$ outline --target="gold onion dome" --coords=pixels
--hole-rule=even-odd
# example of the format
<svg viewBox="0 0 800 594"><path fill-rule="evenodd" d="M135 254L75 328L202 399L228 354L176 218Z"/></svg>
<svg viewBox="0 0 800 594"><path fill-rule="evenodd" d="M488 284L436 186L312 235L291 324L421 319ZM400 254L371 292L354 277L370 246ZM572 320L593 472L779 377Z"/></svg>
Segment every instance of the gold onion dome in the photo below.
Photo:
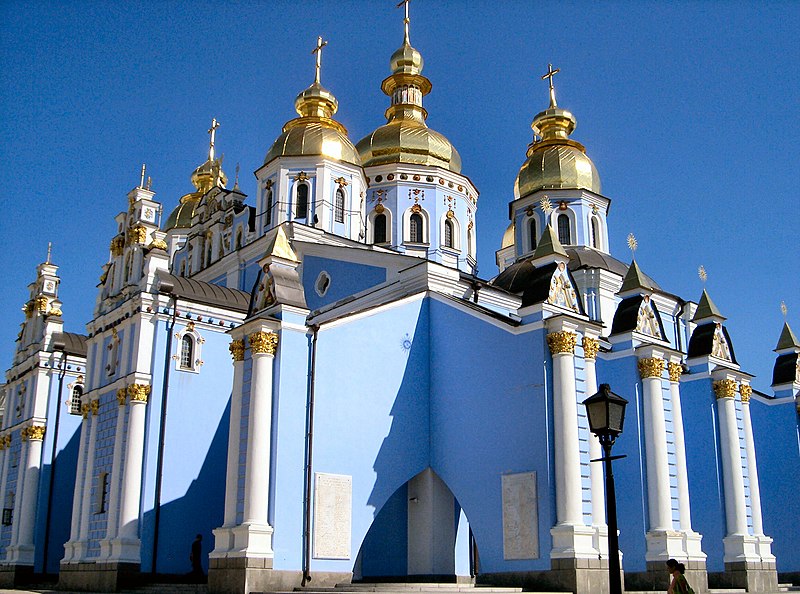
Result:
<svg viewBox="0 0 800 594"><path fill-rule="evenodd" d="M461 172L461 157L453 145L441 134L426 126L427 111L422 107L422 98L430 92L432 87L430 80L422 75L424 61L420 52L411 46L408 37L408 19L406 15L406 35L402 46L392 54L390 61L391 75L382 82L382 91L391 98L391 106L384 112L388 122L358 142L357 148L365 167L393 163L404 163L442 167L457 173Z"/></svg>
<svg viewBox="0 0 800 594"><path fill-rule="evenodd" d="M551 96L550 107L536 115L531 125L532 129L540 138L528 146L527 159L520 169L515 184L515 195L522 197L541 189L586 189L599 194L601 190L600 178L595 165L585 153L585 146L569 138L578 123L572 113L557 106L552 85L552 76L557 70L549 74L551 81Z"/></svg>
<svg viewBox="0 0 800 594"><path fill-rule="evenodd" d="M284 125L283 132L274 142L265 156L264 165L276 158L287 156L322 156L361 166L361 160L355 147L348 137L346 128L332 117L338 109L338 102L332 93L321 85L319 80L320 60L320 50L326 43L320 37L315 52L317 56L317 74L314 82L297 96L294 107L300 117L291 120Z"/></svg>

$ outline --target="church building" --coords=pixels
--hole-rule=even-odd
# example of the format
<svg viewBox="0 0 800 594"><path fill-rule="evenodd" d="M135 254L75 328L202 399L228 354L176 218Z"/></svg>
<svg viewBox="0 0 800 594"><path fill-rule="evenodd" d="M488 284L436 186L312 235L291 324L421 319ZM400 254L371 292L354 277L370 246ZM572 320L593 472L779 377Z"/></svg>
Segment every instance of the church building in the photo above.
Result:
<svg viewBox="0 0 800 594"><path fill-rule="evenodd" d="M535 141L508 157L522 162L508 207L509 225L503 237L480 237L499 246L492 278L477 277L477 213L480 195L453 144L428 126L424 99L432 90L421 53L411 45L407 1L404 35L380 87L387 97L384 123L356 143L336 117L339 101L321 82L322 37L316 41L314 81L294 99L295 114L266 149L252 198L230 183L217 152L220 124L212 119L207 157L191 174L192 190L177 200L159 201L145 176L119 203L124 209L109 226L109 255L101 267L94 313L83 334L65 333L57 267L50 256L36 269L7 381L0 438L0 586L18 585L42 574L58 574L60 588L111 592L153 576L187 574L189 544L201 534L210 593L232 594L328 587L345 582L461 582L589 594L608 590L609 540L601 444L589 428L584 402L606 384L629 400L615 468L621 565L627 590L666 590L665 560L681 560L697 593L723 587L775 593L780 572L800 571L797 431L800 411L800 343L787 323L779 335L771 394L755 390L721 312L705 289L695 301L670 293L669 280L610 254L611 198L603 194L599 172L574 134L578 119L557 103L553 66L548 67L549 99L531 121Z"/></svg>

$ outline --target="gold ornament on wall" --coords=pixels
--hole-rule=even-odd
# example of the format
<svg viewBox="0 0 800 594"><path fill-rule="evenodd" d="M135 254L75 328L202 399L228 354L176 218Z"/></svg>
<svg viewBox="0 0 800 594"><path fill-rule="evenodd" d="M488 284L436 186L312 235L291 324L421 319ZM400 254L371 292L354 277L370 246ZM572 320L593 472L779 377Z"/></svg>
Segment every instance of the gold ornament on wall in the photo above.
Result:
<svg viewBox="0 0 800 594"><path fill-rule="evenodd" d="M639 359L637 364L641 379L654 378L659 378L662 376L664 369L666 363L664 359L656 357L646 358Z"/></svg>
<svg viewBox="0 0 800 594"><path fill-rule="evenodd" d="M734 398L737 387L735 380L731 379L724 379L724 380L713 381L713 388L717 399L726 398Z"/></svg>
<svg viewBox="0 0 800 594"><path fill-rule="evenodd" d="M48 306L48 298L44 296L39 296L35 298L35 307L38 312L43 314L47 312Z"/></svg>
<svg viewBox="0 0 800 594"><path fill-rule="evenodd" d="M274 355L277 349L279 338L277 334L273 332L256 332L249 335L249 341L252 354L265 354Z"/></svg>
<svg viewBox="0 0 800 594"><path fill-rule="evenodd" d="M564 353L574 354L574 349L577 342L577 336L574 332L566 331L562 331L558 332L554 332L547 335L547 343L552 355Z"/></svg>

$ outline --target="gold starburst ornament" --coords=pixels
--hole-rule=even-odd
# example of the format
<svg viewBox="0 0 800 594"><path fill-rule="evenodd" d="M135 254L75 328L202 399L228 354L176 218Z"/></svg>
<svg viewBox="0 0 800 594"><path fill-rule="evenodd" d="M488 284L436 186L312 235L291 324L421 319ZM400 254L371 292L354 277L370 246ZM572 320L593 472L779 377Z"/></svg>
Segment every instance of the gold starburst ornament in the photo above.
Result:
<svg viewBox="0 0 800 594"><path fill-rule="evenodd" d="M633 233L629 233L627 237L627 244L629 248L634 254L635 256L635 252L638 247L638 243Z"/></svg>
<svg viewBox="0 0 800 594"><path fill-rule="evenodd" d="M553 209L552 204L548 196L544 196L540 201L540 207L547 216L551 213Z"/></svg>
<svg viewBox="0 0 800 594"><path fill-rule="evenodd" d="M698 276L704 284L707 280L707 274L706 270L703 265L700 265L698 269Z"/></svg>
<svg viewBox="0 0 800 594"><path fill-rule="evenodd" d="M785 301L781 301L780 306L781 311L783 315L784 319L786 319L788 313L788 309L785 303Z"/></svg>

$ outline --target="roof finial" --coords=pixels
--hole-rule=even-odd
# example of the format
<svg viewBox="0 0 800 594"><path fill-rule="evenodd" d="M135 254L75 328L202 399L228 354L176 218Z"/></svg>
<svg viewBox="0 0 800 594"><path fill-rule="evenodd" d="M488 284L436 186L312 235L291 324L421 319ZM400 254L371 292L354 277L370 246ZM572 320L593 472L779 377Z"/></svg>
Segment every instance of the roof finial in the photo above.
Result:
<svg viewBox="0 0 800 594"><path fill-rule="evenodd" d="M635 262L635 253L638 246L638 242L635 237L633 233L629 233L627 237L627 244L632 253L632 257Z"/></svg>
<svg viewBox="0 0 800 594"><path fill-rule="evenodd" d="M236 169L234 188L235 189L239 189L239 181L240 163L237 162Z"/></svg>
<svg viewBox="0 0 800 594"><path fill-rule="evenodd" d="M48 242L48 248L47 253L46 264L50 264L51 262L51 254L52 242Z"/></svg>
<svg viewBox="0 0 800 594"><path fill-rule="evenodd" d="M557 107L553 82L554 75L560 72L560 68L553 70L553 66L550 62L548 65L548 72L540 77L542 80L549 79L550 103L550 108Z"/></svg>
<svg viewBox="0 0 800 594"><path fill-rule="evenodd" d="M397 4L397 8L404 5L405 18L404 16L404 45L410 45L409 32L410 17L409 16L409 4L410 0L402 0Z"/></svg>
<svg viewBox="0 0 800 594"><path fill-rule="evenodd" d="M315 83L320 84L321 57L321 50L328 42L323 40L322 36L319 36L316 47L312 50L312 54L316 54L316 62Z"/></svg>
<svg viewBox="0 0 800 594"><path fill-rule="evenodd" d="M553 209L551 202L548 196L545 195L540 201L540 206L545 215L549 216Z"/></svg>
<svg viewBox="0 0 800 594"><path fill-rule="evenodd" d="M141 169L141 176L140 181L139 188L144 188L145 178L146 168L146 164L143 163Z"/></svg>
<svg viewBox="0 0 800 594"><path fill-rule="evenodd" d="M209 154L209 162L213 162L215 158L215 132L220 126L219 122L214 118L212 118L212 123L211 128L207 131L210 135Z"/></svg>
<svg viewBox="0 0 800 594"><path fill-rule="evenodd" d="M785 323L786 322L788 311L785 301L782 300L780 304L780 308L784 318Z"/></svg>
<svg viewBox="0 0 800 594"><path fill-rule="evenodd" d="M706 270L703 265L700 265L698 269L698 275L702 282L705 288L705 284L707 280L707 274Z"/></svg>

